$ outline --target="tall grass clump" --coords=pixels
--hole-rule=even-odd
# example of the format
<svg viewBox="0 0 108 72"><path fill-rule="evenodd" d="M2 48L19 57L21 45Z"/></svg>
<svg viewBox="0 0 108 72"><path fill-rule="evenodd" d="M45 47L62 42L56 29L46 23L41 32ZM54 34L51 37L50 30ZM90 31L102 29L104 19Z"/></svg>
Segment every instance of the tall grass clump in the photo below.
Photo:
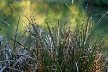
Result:
<svg viewBox="0 0 108 72"><path fill-rule="evenodd" d="M52 28L50 23L49 22L45 22L43 23L47 25L47 32L38 25L36 23L32 16L30 18L24 15L19 16L19 20L21 16L23 16L28 19L29 24L30 25L26 27L24 33L22 34L18 33L18 24L16 31L15 36L14 38L10 37L11 42L10 43L7 38L6 40L6 44L5 44L1 46L0 59L0 72L9 72L7 71L14 72L106 72L107 66L107 62L105 56L104 58L103 49L108 47L106 46L108 45L104 45L104 41L106 40L107 34L104 33L108 30L106 28L105 32L94 41L93 38L93 35L96 28L100 25L100 21L102 20L102 17L99 21L96 27L93 27L93 25L90 21L90 14L89 12L89 16L83 20L81 24L80 23L78 19L75 19L76 23L76 25L75 30L71 30L70 24L66 23L63 25L67 28L61 28L60 23L58 18L57 24L57 28ZM70 8L70 13L68 17L69 18L71 13L71 9ZM3 19L2 21L5 23L6 23ZM105 15L107 14L106 12ZM56 29L56 33L55 31Z"/></svg>

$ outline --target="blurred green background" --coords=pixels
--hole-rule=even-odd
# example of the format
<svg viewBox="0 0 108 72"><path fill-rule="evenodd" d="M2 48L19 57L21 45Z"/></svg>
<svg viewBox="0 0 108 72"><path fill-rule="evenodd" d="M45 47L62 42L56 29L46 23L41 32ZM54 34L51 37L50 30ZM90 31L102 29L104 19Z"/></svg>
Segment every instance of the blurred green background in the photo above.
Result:
<svg viewBox="0 0 108 72"><path fill-rule="evenodd" d="M19 33L23 33L23 32L25 29L29 24L28 20L24 17L24 15L28 17L30 20L30 17L32 17L36 23L36 24L41 25L42 28L47 31L46 27L47 27L45 23L43 22L48 22L52 28L56 30L55 31L55 33L57 29L55 29L58 25L57 22L59 21L61 28L63 29L65 28L64 24L70 24L72 30L74 30L77 23L76 24L76 19L78 20L79 24L81 24L88 18L90 10L91 5L93 2L92 9L90 15L91 19L90 24L93 24L95 28L98 22L100 22L100 25L96 29L94 33L93 40L101 35L108 26L108 14L107 14L103 17L102 17L108 10L108 0L74 0L74 1L73 5L71 0L15 0L0 0L0 33L3 36L10 37L14 37L17 27L18 24L18 29ZM19 21L20 14L21 16L20 20ZM106 35L108 32L108 31L106 31ZM107 44L107 42L104 43ZM107 50L108 52L108 49L106 49ZM106 51L105 54L107 53ZM70 9L71 7L71 11Z"/></svg>

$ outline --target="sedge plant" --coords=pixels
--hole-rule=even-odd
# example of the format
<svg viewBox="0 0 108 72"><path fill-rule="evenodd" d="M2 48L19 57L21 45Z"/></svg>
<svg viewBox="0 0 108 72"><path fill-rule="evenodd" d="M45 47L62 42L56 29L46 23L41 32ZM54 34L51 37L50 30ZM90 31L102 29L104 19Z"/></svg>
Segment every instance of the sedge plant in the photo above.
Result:
<svg viewBox="0 0 108 72"><path fill-rule="evenodd" d="M107 48L107 45L104 45L103 41L106 40L107 35L105 33L107 30L107 28L101 36L94 41L92 42L95 29L100 25L100 21L96 27L93 27L93 25L90 21L90 13L87 19L86 17L80 25L80 23L78 19L75 19L77 25L76 26L74 31L72 30L70 24L66 23L63 25L67 28L61 28L60 23L58 18L57 24L57 28L55 28L55 29L51 27L49 22L44 22L44 24L46 24L48 33L38 25L37 25L35 21L32 17L30 18L24 15L25 19L26 17L29 23L29 26L27 26L23 34L20 34L20 38L18 41L17 37L18 33L15 35L15 39L11 37L10 38L13 42L13 44L12 44L7 41L7 42L4 47L3 45L2 47L6 49L2 50L2 55L4 56L0 62L1 65L0 70L2 72L8 72L6 71L15 72L104 72L106 71L107 63L106 58L105 60L104 55L102 52L104 48ZM28 37L25 36L25 34L28 34ZM17 28L16 32L18 30L18 26L17 24ZM107 14L106 12L105 14ZM71 15L71 12L70 13ZM6 52L3 52L4 51Z"/></svg>

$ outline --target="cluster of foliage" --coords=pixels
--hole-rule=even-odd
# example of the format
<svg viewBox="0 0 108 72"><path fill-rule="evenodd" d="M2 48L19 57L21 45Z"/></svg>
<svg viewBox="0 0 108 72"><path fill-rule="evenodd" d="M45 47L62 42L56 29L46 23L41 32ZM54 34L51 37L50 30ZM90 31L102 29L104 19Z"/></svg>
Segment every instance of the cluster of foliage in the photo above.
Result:
<svg viewBox="0 0 108 72"><path fill-rule="evenodd" d="M103 52L102 54L103 49L108 47L107 45L104 45L104 41L107 40L106 38L108 35L104 34L104 33L98 38L94 41L92 43L93 34L96 28L99 26L102 19L100 19L96 27L92 27L94 26L90 23L90 16L89 16L82 21L83 23L80 24L79 20L77 18L76 21L77 25L74 31L72 31L69 23L65 23L65 28L61 28L60 25L59 19L58 18L57 24L57 28L52 28L50 22L43 23L47 25L47 32L40 28L40 26L36 25L35 19L34 19L32 15L29 19L27 16L23 15L24 17L28 19L29 25L30 26L27 26L23 34L19 33L18 32L18 25L20 24L17 24L17 29L14 38L10 37L11 41L10 43L8 40L9 39L6 39L6 43L0 46L1 49L0 50L0 72L4 72L8 71L15 72L97 72L105 72L107 67L107 61L105 58ZM102 16L104 17L107 13L106 13ZM2 21L5 23L6 23L3 19ZM55 32L55 29L57 29L57 32ZM22 16L19 16L19 20L20 18ZM106 32L108 28L104 31ZM28 37L25 36L28 35ZM68 17L69 18L70 14Z"/></svg>

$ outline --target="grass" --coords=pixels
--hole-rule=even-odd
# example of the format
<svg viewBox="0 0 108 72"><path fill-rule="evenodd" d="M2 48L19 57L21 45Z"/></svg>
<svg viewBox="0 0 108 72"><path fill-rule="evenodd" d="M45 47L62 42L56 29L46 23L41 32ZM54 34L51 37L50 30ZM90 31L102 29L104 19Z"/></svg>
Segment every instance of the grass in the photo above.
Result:
<svg viewBox="0 0 108 72"><path fill-rule="evenodd" d="M24 32L24 33L19 35L20 37L18 40L18 33L16 33L15 38L10 37L11 41L12 42L8 42L7 38L6 41L7 42L3 45L1 45L0 60L0 71L3 72L44 72L106 72L107 64L108 63L102 52L104 48L107 48L107 45L105 45L104 46L103 41L106 40L107 35L103 34L93 42L91 42L93 39L93 34L94 30L99 26L93 27L89 20L90 18L90 16L89 15L87 19L84 19L84 24L78 24L80 23L78 19L76 19L76 23L77 23L76 27L74 31L73 31L70 29L72 28L67 25L69 24L63 25L67 27L63 29L60 27L59 20L57 21L58 23L57 32L55 32L48 22L46 22L44 23L48 26L47 27L48 32L45 31L35 24L35 23L34 19L30 18L29 18L25 16L25 18L27 18L29 22L29 25ZM16 31L18 32L18 24L17 27ZM28 34L28 37L26 37L26 34ZM42 30L42 33L39 32ZM101 22L97 23L100 24L100 23ZM107 31L107 30L108 29L104 30Z"/></svg>

